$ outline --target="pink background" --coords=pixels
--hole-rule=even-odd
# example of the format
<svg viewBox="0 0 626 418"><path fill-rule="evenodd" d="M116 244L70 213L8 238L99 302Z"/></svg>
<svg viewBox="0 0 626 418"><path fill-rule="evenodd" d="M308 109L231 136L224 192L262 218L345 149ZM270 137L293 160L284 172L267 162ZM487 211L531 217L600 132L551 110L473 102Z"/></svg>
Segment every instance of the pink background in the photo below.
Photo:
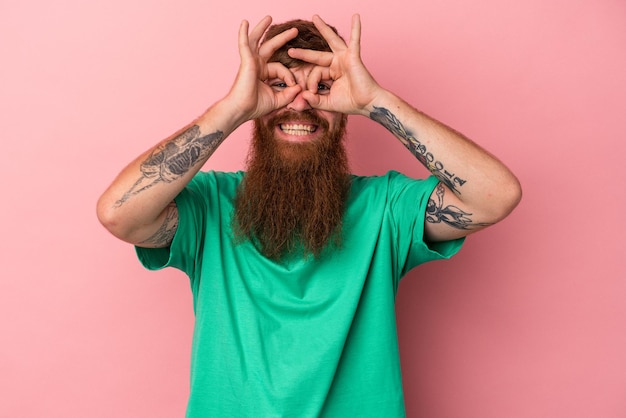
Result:
<svg viewBox="0 0 626 418"><path fill-rule="evenodd" d="M127 161L185 124L228 91L238 66L236 30L243 17L255 23L267 13L279 21L319 13L347 35L352 12L363 15L363 59L378 80L424 111L462 131L504 160L524 185L524 199L513 215L502 223L471 238L457 258L416 268L402 283L397 307L408 416L436 418L626 417L626 263L621 236L625 230L626 4L623 0L575 0L391 1L321 0L314 2L92 0L0 1L0 125L2 136L1 190L0 373L0 417L181 417L185 408L193 315L187 279L175 269L151 274L140 267L131 247L114 239L96 222L95 200ZM393 168L418 177L426 174L409 153L384 130L365 118L352 118L349 134L353 170L360 174L382 173ZM242 168L250 126L244 126L225 142L206 168L229 170Z"/></svg>

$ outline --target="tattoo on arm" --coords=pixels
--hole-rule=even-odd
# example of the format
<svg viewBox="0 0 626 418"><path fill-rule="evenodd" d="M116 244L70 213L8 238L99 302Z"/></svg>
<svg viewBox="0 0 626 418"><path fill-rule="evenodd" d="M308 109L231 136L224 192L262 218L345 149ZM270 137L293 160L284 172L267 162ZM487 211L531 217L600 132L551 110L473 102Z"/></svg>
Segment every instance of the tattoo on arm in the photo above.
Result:
<svg viewBox="0 0 626 418"><path fill-rule="evenodd" d="M451 190L458 195L460 194L459 187L463 186L467 182L446 169L441 161L435 159L434 155L427 149L425 145L414 136L411 132L407 131L400 121L388 109L374 106L374 110L370 114L370 118L379 123L387 129L398 138L404 145L425 167Z"/></svg>
<svg viewBox="0 0 626 418"><path fill-rule="evenodd" d="M162 224L156 232L152 236L138 244L139 246L143 245L153 247L166 247L170 245L176 232L178 225L178 211L175 202L171 202L166 209L166 215Z"/></svg>
<svg viewBox="0 0 626 418"><path fill-rule="evenodd" d="M124 195L114 205L118 207L125 203L131 197L162 182L169 183L183 176L201 160L211 155L223 140L224 136L222 130L200 137L200 126L194 125L158 147L141 163L140 170L142 175Z"/></svg>
<svg viewBox="0 0 626 418"><path fill-rule="evenodd" d="M426 210L426 221L430 223L440 223L442 222L450 226L458 229L467 230L492 225L489 223L474 223L470 217L473 213L468 213L453 205L443 206L443 199L445 192L445 188L440 182L436 188L437 201L429 199Z"/></svg>

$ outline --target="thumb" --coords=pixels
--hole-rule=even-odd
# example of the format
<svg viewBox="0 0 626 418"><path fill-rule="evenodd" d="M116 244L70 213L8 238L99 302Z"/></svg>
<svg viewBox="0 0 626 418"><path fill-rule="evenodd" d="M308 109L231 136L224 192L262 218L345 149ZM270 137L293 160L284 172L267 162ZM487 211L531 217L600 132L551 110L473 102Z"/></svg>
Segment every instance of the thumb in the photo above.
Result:
<svg viewBox="0 0 626 418"><path fill-rule="evenodd" d="M287 87L276 95L276 108L281 108L287 105L293 101L300 92L302 90L301 86L296 84L297 85Z"/></svg>
<svg viewBox="0 0 626 418"><path fill-rule="evenodd" d="M325 107L327 104L327 98L316 93L314 93L309 90L302 91L302 97L308 102L311 107L322 110L326 110Z"/></svg>

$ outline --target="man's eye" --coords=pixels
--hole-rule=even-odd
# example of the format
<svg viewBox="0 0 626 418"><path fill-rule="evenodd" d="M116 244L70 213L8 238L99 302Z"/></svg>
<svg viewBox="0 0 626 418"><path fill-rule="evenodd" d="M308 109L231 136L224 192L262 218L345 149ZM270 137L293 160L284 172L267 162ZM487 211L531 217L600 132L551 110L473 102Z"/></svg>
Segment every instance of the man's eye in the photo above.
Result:
<svg viewBox="0 0 626 418"><path fill-rule="evenodd" d="M270 86L273 89L277 91L283 90L283 89L287 88L287 84L283 81L278 81L271 83Z"/></svg>
<svg viewBox="0 0 626 418"><path fill-rule="evenodd" d="M330 94L330 91L331 83L318 83L317 88L317 94Z"/></svg>
<svg viewBox="0 0 626 418"><path fill-rule="evenodd" d="M318 94L326 94L330 93L331 86L325 83L319 83L318 86Z"/></svg>

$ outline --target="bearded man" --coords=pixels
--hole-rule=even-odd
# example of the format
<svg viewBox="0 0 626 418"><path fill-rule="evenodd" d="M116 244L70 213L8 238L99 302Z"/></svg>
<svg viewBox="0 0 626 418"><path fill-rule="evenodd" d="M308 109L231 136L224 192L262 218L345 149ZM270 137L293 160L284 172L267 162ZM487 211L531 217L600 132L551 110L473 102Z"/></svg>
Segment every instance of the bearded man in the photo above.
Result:
<svg viewBox="0 0 626 418"><path fill-rule="evenodd" d="M239 30L240 67L231 91L192 123L137 158L123 170L98 201L98 218L112 234L135 245L141 262L150 270L172 266L185 272L190 278L196 318L193 342L188 417L400 417L405 415L393 304L400 279L412 268L427 261L450 257L458 251L465 236L500 221L512 211L522 197L518 180L502 163L462 135L411 107L396 95L380 86L366 69L360 57L360 18L354 15L348 44L317 15L310 21L295 20L270 27L271 17L264 18L251 32L245 20ZM391 170L386 176L356 176L349 173L344 143L347 115L363 115L387 128L433 175L426 179L412 179ZM246 172L229 173L200 170L224 139L244 122L254 120L254 133Z"/></svg>

